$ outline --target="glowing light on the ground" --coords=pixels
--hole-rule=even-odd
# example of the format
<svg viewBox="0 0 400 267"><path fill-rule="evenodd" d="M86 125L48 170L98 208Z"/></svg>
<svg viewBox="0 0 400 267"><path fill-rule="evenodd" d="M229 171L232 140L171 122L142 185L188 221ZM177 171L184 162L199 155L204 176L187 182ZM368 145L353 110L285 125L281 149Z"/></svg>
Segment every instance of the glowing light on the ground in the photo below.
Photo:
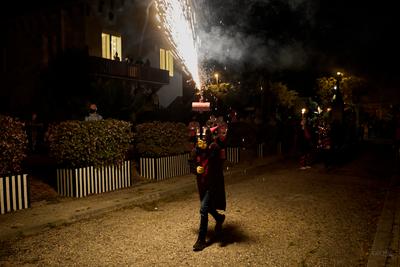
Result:
<svg viewBox="0 0 400 267"><path fill-rule="evenodd" d="M187 72L190 73L197 88L201 88L201 84L200 80L198 62L197 42L194 27L195 20L194 13L188 0L155 0L158 18L162 26L169 41L173 47L172 51L175 57L179 59L185 67Z"/></svg>

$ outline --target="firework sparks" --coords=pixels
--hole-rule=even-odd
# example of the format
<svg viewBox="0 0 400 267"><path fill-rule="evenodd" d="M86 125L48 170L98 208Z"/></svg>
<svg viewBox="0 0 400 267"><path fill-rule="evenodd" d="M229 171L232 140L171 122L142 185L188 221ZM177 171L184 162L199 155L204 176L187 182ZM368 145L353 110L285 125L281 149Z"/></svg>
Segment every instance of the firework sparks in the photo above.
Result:
<svg viewBox="0 0 400 267"><path fill-rule="evenodd" d="M156 0L155 2L159 20L163 29L164 29L167 37L173 48L172 51L175 57L179 59L183 64L189 74L190 73L197 87L201 87L199 72L198 61L197 42L194 27L195 20L194 13L190 4L189 0Z"/></svg>

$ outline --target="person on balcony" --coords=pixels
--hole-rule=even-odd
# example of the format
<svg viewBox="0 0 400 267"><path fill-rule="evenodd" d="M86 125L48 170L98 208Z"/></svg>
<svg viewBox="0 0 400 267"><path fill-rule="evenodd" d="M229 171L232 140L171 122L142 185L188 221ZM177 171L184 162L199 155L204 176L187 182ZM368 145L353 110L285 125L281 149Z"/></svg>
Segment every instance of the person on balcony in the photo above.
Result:
<svg viewBox="0 0 400 267"><path fill-rule="evenodd" d="M120 58L117 51L116 53L115 51L114 60L119 61L120 61Z"/></svg>
<svg viewBox="0 0 400 267"><path fill-rule="evenodd" d="M129 65L130 64L132 63L132 59L128 57L125 57L124 62L125 60L125 63Z"/></svg>

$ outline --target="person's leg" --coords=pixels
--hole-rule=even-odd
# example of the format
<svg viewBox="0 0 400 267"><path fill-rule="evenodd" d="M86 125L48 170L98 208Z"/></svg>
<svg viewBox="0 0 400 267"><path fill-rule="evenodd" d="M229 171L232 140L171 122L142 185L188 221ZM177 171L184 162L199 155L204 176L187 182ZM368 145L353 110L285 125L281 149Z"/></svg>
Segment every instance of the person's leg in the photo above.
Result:
<svg viewBox="0 0 400 267"><path fill-rule="evenodd" d="M309 167L310 169L314 159L314 148L311 142L309 142L307 146L307 148L305 158L305 166L308 170Z"/></svg>
<svg viewBox="0 0 400 267"><path fill-rule="evenodd" d="M193 247L194 252L195 251L199 251L203 250L206 246L206 237L208 226L208 221L209 205L209 201L210 195L209 197L209 192L207 191L204 196L201 202L200 215L200 222L198 239L197 240Z"/></svg>
<svg viewBox="0 0 400 267"><path fill-rule="evenodd" d="M305 156L305 168L312 168L310 167L312 159L311 158L311 153L312 152L308 151Z"/></svg>
<svg viewBox="0 0 400 267"><path fill-rule="evenodd" d="M305 168L306 164L306 154L303 153L303 155L302 153L299 159L299 163L301 171L302 170L307 169Z"/></svg>
<svg viewBox="0 0 400 267"><path fill-rule="evenodd" d="M223 214L218 213L216 209L212 209L208 212L212 215L216 222L215 228L215 232L216 234L220 234L222 230L222 225L225 219L225 215Z"/></svg>

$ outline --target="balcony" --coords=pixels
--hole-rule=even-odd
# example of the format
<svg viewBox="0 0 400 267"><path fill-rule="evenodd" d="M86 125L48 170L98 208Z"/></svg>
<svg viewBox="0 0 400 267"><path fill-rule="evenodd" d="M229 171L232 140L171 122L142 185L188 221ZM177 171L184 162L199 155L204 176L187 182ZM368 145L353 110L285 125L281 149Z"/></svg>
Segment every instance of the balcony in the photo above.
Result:
<svg viewBox="0 0 400 267"><path fill-rule="evenodd" d="M128 63L90 56L89 61L90 73L94 75L115 78L132 80L146 83L157 84L162 85L169 84L169 75L168 71L137 64L128 64Z"/></svg>

